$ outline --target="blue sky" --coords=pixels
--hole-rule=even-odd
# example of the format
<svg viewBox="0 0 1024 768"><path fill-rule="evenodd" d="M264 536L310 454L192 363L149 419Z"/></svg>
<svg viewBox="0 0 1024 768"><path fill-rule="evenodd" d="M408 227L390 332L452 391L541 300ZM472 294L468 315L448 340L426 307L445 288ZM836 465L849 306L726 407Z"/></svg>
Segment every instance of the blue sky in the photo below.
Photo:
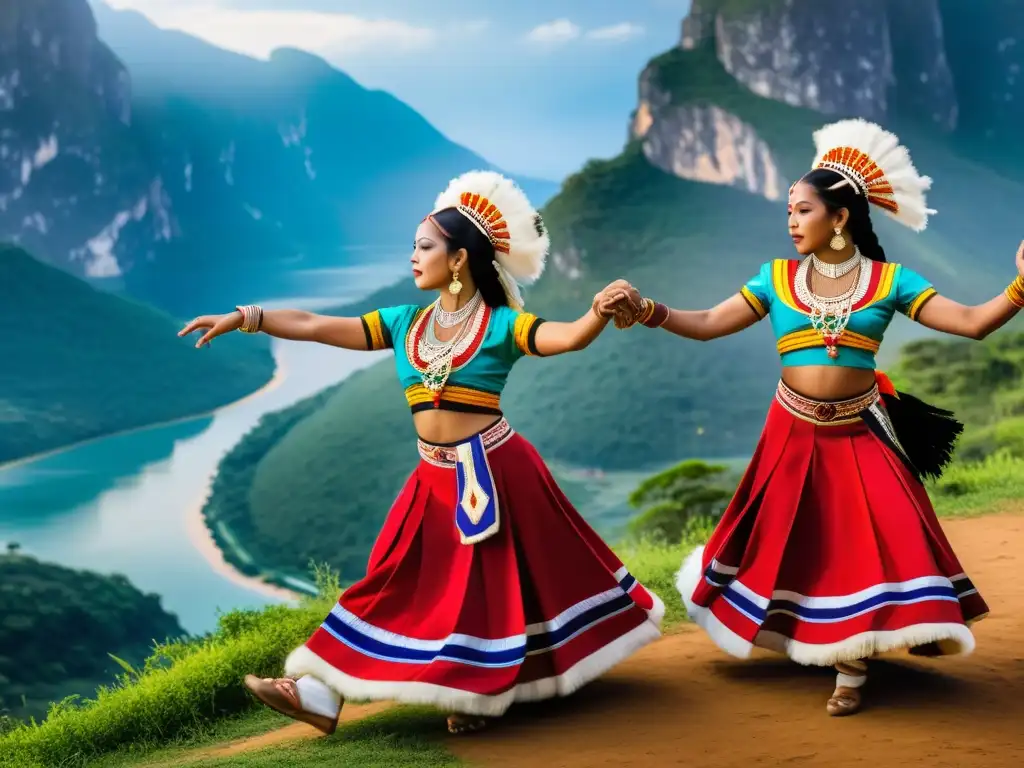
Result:
<svg viewBox="0 0 1024 768"><path fill-rule="evenodd" d="M691 0L518 0L505 4L447 0L115 0L105 0L110 7L137 9L159 26L183 30L223 47L263 58L279 46L299 47L322 56L368 87L387 90L411 105L452 139L471 148L506 170L558 180L582 166L589 158L614 156L625 142L629 113L635 107L637 75L649 59L678 43L680 25Z"/></svg>

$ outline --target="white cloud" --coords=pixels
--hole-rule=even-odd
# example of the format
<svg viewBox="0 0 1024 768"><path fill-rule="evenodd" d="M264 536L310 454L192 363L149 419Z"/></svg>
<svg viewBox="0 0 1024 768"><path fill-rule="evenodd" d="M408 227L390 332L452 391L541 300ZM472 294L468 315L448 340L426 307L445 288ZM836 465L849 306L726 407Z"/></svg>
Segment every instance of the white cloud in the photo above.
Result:
<svg viewBox="0 0 1024 768"><path fill-rule="evenodd" d="M595 40L618 42L635 38L643 35L645 30L642 26L628 21L613 25L599 28L591 30L586 33L587 38Z"/></svg>
<svg viewBox="0 0 1024 768"><path fill-rule="evenodd" d="M250 11L218 7L208 0L192 3L181 0L105 0L112 8L138 10L160 27L178 30L194 35L223 48L264 59L276 48L291 47L316 52L338 49L350 54L368 51L410 51L429 47L438 38L435 30L392 19L369 19L353 15L304 11Z"/></svg>
<svg viewBox="0 0 1024 768"><path fill-rule="evenodd" d="M641 25L630 22L625 22L589 30L585 32L576 24L565 18L539 25L531 30L526 38L532 42L544 44L557 44L570 42L582 37L592 41L621 42L644 35L645 30Z"/></svg>
<svg viewBox="0 0 1024 768"><path fill-rule="evenodd" d="M560 19L537 26L526 35L529 41L547 44L568 42L579 37L581 32L580 27L567 19Z"/></svg>

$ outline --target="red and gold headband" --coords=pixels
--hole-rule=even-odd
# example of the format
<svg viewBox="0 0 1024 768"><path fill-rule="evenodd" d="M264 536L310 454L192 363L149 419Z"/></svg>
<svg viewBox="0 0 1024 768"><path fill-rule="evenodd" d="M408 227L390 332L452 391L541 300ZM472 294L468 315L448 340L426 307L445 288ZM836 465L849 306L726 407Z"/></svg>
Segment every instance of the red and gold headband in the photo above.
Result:
<svg viewBox="0 0 1024 768"><path fill-rule="evenodd" d="M487 198L481 195L467 192L461 195L459 204L454 207L470 221L489 241L497 252L506 254L510 252L510 236L507 224L500 210ZM446 237L450 238L450 234L436 221L436 217L433 213L427 216Z"/></svg>
<svg viewBox="0 0 1024 768"><path fill-rule="evenodd" d="M894 197L894 189L877 163L865 153L852 147L836 147L828 151L817 164L815 168L824 168L838 173L851 182L857 192L865 195L869 202L895 214L899 212L899 206Z"/></svg>

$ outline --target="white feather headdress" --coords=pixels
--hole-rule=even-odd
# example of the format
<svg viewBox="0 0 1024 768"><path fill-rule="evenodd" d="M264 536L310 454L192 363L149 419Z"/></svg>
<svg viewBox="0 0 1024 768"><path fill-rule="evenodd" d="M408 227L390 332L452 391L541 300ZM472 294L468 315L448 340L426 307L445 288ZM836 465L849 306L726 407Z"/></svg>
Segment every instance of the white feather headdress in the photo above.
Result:
<svg viewBox="0 0 1024 768"><path fill-rule="evenodd" d="M916 231L921 231L926 228L928 216L937 212L927 207L925 192L931 188L932 179L918 174L905 147L900 144L898 137L875 124L861 119L847 119L824 126L813 134L816 153L813 169L824 168L840 174L873 204L881 208L894 219Z"/></svg>
<svg viewBox="0 0 1024 768"><path fill-rule="evenodd" d="M511 180L493 171L470 171L452 180L445 191L435 200L434 213L449 208L455 208L473 223L491 242L495 251L494 265L511 306L522 310L523 303L519 285L534 283L543 272L550 243L549 238L540 215L531 205L525 193Z"/></svg>

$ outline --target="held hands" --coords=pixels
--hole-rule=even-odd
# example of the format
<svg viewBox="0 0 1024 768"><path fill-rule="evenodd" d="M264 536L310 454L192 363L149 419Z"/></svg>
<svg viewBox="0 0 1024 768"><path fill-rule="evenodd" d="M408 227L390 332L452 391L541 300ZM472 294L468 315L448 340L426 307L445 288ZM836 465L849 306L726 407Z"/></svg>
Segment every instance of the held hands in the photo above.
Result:
<svg viewBox="0 0 1024 768"><path fill-rule="evenodd" d="M1020 276L1024 279L1024 241L1022 241L1016 254L1015 263L1017 269Z"/></svg>
<svg viewBox="0 0 1024 768"><path fill-rule="evenodd" d="M620 329L626 328L635 324L641 311L641 297L638 291L627 281L619 279L613 282L595 296L592 308L596 315L604 319L614 318L615 326Z"/></svg>
<svg viewBox="0 0 1024 768"><path fill-rule="evenodd" d="M178 337L184 337L198 330L206 331L197 342L195 346L199 348L210 343L214 338L239 329L243 322L242 312L236 311L228 314L200 316L190 322L178 333Z"/></svg>

